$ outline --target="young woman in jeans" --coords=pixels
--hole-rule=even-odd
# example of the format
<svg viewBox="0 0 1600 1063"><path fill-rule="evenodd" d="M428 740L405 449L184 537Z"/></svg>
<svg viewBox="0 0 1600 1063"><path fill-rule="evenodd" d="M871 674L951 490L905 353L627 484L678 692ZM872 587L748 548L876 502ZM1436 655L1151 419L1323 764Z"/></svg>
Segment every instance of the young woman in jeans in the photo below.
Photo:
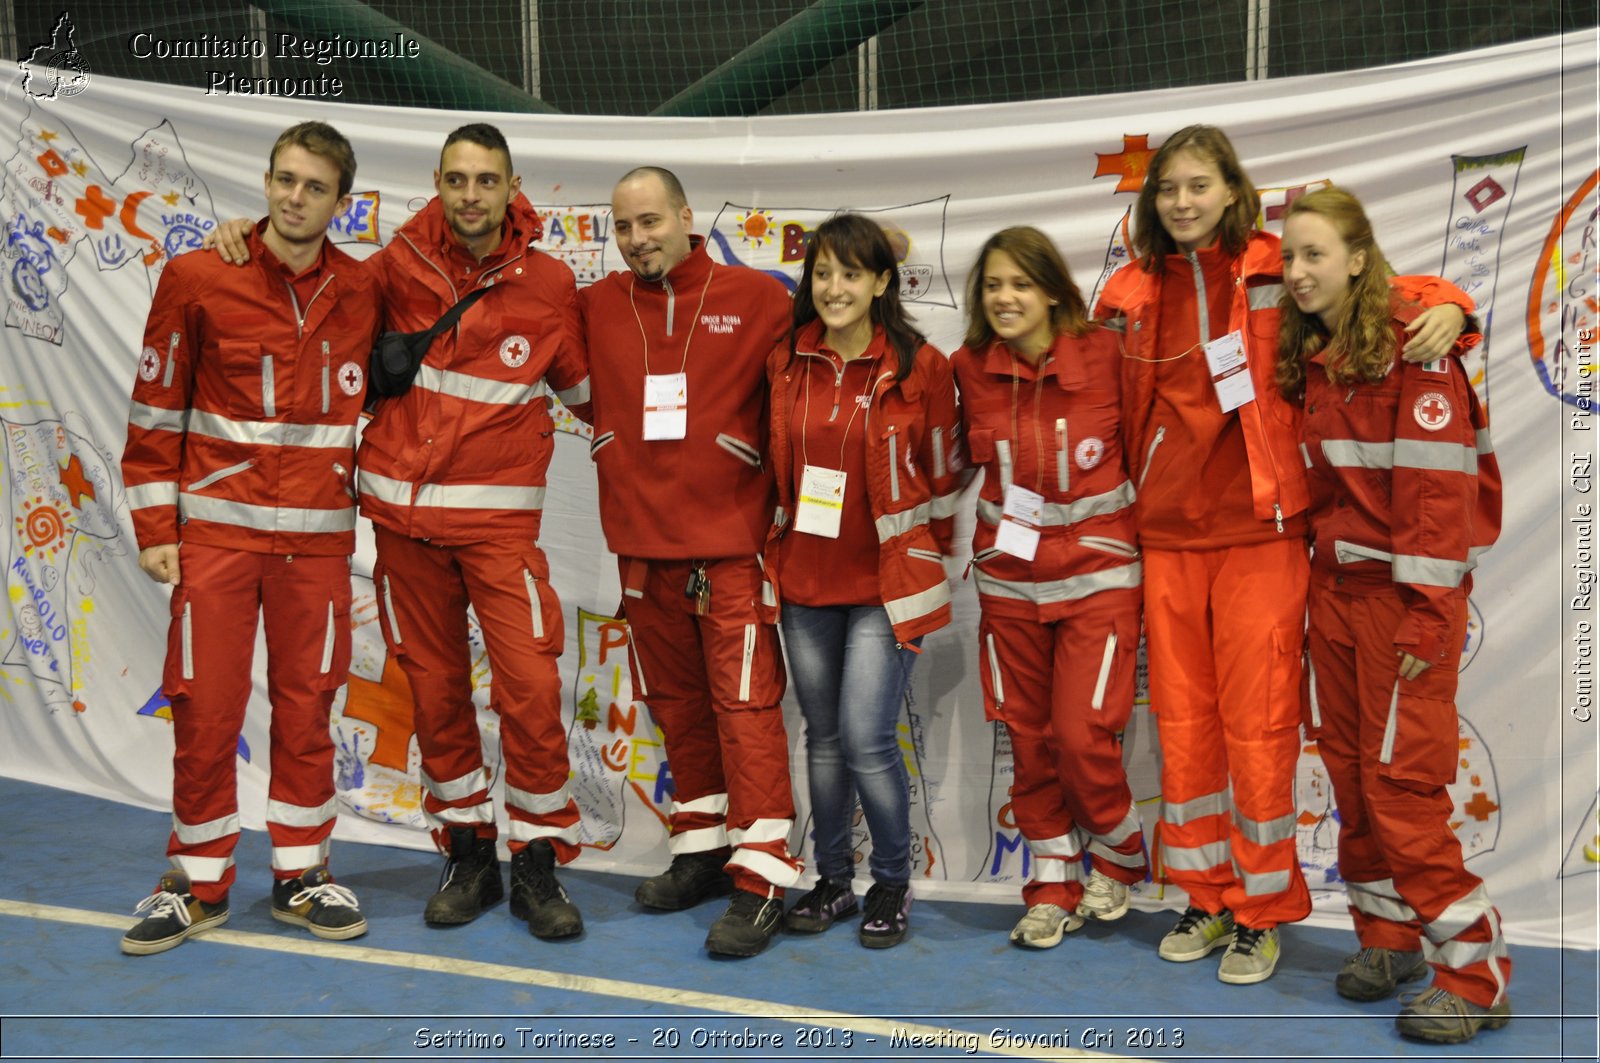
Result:
<svg viewBox="0 0 1600 1063"><path fill-rule="evenodd" d="M858 796L870 831L872 887L867 891L859 941L868 948L890 947L903 940L909 923L911 859L908 778L896 730L921 636L949 622L950 598L944 564L960 472L959 417L949 363L911 325L900 303L896 257L889 238L875 222L859 214L840 214L823 223L812 237L796 294L792 334L770 357L771 409L770 451L780 503L764 556L782 601L781 628L805 724L817 883L787 914L785 925L792 932L815 933L856 912L851 819Z"/></svg>

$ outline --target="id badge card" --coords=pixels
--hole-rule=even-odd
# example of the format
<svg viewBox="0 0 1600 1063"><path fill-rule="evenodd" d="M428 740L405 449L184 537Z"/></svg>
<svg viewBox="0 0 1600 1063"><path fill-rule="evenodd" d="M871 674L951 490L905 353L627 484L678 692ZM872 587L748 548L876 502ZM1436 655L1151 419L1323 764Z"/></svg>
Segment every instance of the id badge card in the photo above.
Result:
<svg viewBox="0 0 1600 1063"><path fill-rule="evenodd" d="M1241 333L1235 329L1224 336L1206 343L1203 349L1222 412L1226 413L1254 400L1255 396Z"/></svg>
<svg viewBox="0 0 1600 1063"><path fill-rule="evenodd" d="M843 471L804 465L796 509L795 531L836 539L839 535L847 474Z"/></svg>
<svg viewBox="0 0 1600 1063"><path fill-rule="evenodd" d="M1043 523L1044 496L1012 483L1006 487L1002 520L998 527L995 547L1005 553L1029 562L1034 559L1040 538L1039 526Z"/></svg>
<svg viewBox="0 0 1600 1063"><path fill-rule="evenodd" d="M646 374L645 382L643 440L681 440L686 438L687 418L687 373Z"/></svg>

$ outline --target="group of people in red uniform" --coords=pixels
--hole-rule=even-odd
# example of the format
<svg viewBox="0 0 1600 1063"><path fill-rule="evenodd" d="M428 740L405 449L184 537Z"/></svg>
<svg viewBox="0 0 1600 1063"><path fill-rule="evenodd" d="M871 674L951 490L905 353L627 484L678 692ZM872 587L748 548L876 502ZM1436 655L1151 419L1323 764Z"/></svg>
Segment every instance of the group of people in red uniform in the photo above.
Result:
<svg viewBox="0 0 1600 1063"><path fill-rule="evenodd" d="M592 426L601 523L617 562L636 690L663 729L674 779L667 869L637 887L641 906L673 911L732 894L705 943L714 954L755 956L779 930L815 934L860 911L860 943L891 948L910 930L911 834L898 718L923 636L949 623L951 528L966 483L981 469L970 568L982 613L976 652L987 718L1005 725L1014 757L1012 807L1033 859L1013 943L1047 949L1088 920L1120 920L1150 869L1189 897L1159 956L1188 963L1225 948L1217 976L1231 985L1265 981L1281 955L1279 928L1311 911L1296 851L1293 783L1302 724L1319 744L1340 808L1340 864L1361 946L1334 979L1342 996L1375 1001L1433 970L1433 987L1406 1000L1397 1023L1406 1036L1456 1042L1507 1022L1509 962L1497 914L1448 827L1457 730L1454 695L1473 565L1499 531L1499 480L1484 414L1459 359L1478 339L1470 298L1438 277L1391 277L1358 201L1331 187L1292 202L1281 239L1256 228L1260 201L1225 134L1205 125L1179 130L1155 153L1135 212L1134 261L1111 277L1092 312L1051 239L1032 227L1007 228L986 240L969 275L965 343L948 359L927 343L899 302L897 233L860 214L836 214L812 235L794 298L771 276L711 259L676 176L642 166L613 190L612 237L628 268L577 292L570 273L531 246L540 231L498 129L471 124L445 140L432 201L360 267L322 239L352 185L354 153L331 126L304 122L279 137L266 175L267 219L223 226L222 255L183 256L164 271L146 329L123 468L145 571L174 588L166 674L176 736L172 866L122 941L126 953L157 953L227 919L238 818L231 754L243 717L257 613L266 616L272 728L273 915L331 939L366 931L355 896L326 870L334 810L328 713L349 657L349 561L356 508L374 521L382 635L412 683L427 819L447 863L426 921L463 924L503 898L499 840L471 697L465 609L475 608L489 657L505 755L511 911L542 939L580 934L582 916L554 873L578 854L555 667L565 632L538 535L551 447L550 393ZM379 330L421 331L480 288L479 303L433 343L408 392L380 400L355 454L367 352ZM1162 754L1162 819L1147 840L1122 765L1142 625ZM792 674L805 726L816 884L785 911L784 891L801 880L781 697ZM857 902L850 823L858 799L872 840L870 889Z"/></svg>

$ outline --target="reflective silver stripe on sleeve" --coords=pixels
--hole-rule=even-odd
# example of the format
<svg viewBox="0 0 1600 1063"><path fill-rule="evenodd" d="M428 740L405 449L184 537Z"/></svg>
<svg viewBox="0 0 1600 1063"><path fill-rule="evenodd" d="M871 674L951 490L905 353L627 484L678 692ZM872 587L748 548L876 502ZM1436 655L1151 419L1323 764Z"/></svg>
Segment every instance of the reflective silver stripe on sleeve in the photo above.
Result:
<svg viewBox="0 0 1600 1063"><path fill-rule="evenodd" d="M1306 468L1313 468L1313 461L1307 446L1304 442L1300 442L1299 447Z"/></svg>
<svg viewBox="0 0 1600 1063"><path fill-rule="evenodd" d="M1480 455L1494 454L1494 450L1489 429L1478 429L1475 434L1475 450Z"/></svg>
<svg viewBox="0 0 1600 1063"><path fill-rule="evenodd" d="M933 508L931 503L925 502L904 511L883 514L876 519L875 526L880 543L886 542L898 535L904 534L919 526L927 523L931 517Z"/></svg>
<svg viewBox="0 0 1600 1063"><path fill-rule="evenodd" d="M951 598L948 582L942 581L936 585L915 594L894 599L885 599L884 606L892 625L905 623L930 614L950 602Z"/></svg>
<svg viewBox="0 0 1600 1063"><path fill-rule="evenodd" d="M1394 581L1411 584L1452 588L1459 586L1463 577L1472 569L1473 565L1465 561L1456 561L1412 555L1394 555L1392 569Z"/></svg>
<svg viewBox="0 0 1600 1063"><path fill-rule="evenodd" d="M942 426L933 426L931 436L933 463L933 476L942 478L947 472L944 442L944 430Z"/></svg>
<svg viewBox="0 0 1600 1063"><path fill-rule="evenodd" d="M247 460L216 471L188 485L187 490L199 490L210 486L233 475L247 470L255 465L253 460Z"/></svg>
<svg viewBox="0 0 1600 1063"><path fill-rule="evenodd" d="M166 363L163 376L163 387L172 387L175 368L175 355L181 340L181 333L175 330L170 335Z"/></svg>
<svg viewBox="0 0 1600 1063"><path fill-rule="evenodd" d="M958 489L949 493L935 496L931 499L932 509L931 515L933 519L945 519L954 517L959 512L960 490Z"/></svg>
<svg viewBox="0 0 1600 1063"><path fill-rule="evenodd" d="M1345 439L1323 439L1320 445L1324 459L1331 466L1337 468L1357 468L1388 469L1394 465L1394 447L1392 443L1367 442Z"/></svg>
<svg viewBox="0 0 1600 1063"><path fill-rule="evenodd" d="M197 414L189 409L177 410L135 402L130 405L129 418L130 425L149 431L169 431L181 433L185 432L189 423Z"/></svg>
<svg viewBox="0 0 1600 1063"><path fill-rule="evenodd" d="M569 388L557 390L555 393L557 398L565 405L577 405L589 402L591 397L590 377L585 376L582 380Z"/></svg>
<svg viewBox="0 0 1600 1063"><path fill-rule="evenodd" d="M125 487L125 492L131 511L166 506L176 506L178 497L178 484L169 480Z"/></svg>
<svg viewBox="0 0 1600 1063"><path fill-rule="evenodd" d="M1478 453L1475 447L1453 443L1406 439L1399 439L1393 443L1394 467L1449 472L1460 472L1470 475L1476 475L1478 467Z"/></svg>

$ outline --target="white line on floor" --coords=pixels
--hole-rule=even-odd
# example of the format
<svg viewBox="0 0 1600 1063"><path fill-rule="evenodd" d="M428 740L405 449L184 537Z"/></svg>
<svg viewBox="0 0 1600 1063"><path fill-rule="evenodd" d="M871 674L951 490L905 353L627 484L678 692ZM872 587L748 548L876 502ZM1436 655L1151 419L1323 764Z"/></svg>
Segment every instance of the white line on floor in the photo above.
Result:
<svg viewBox="0 0 1600 1063"><path fill-rule="evenodd" d="M394 968L499 981L741 1017L820 1024L888 1038L894 1035L921 1039L926 1046L979 1043L979 1054L1035 1060L1115 1060L1119 1063L1154 1063L1148 1060L1083 1049L990 1045L986 1033L803 1008L774 1002L530 968L330 942L308 937L285 937L218 928L195 937L195 941ZM0 899L0 915L124 931L132 923L127 916Z"/></svg>

